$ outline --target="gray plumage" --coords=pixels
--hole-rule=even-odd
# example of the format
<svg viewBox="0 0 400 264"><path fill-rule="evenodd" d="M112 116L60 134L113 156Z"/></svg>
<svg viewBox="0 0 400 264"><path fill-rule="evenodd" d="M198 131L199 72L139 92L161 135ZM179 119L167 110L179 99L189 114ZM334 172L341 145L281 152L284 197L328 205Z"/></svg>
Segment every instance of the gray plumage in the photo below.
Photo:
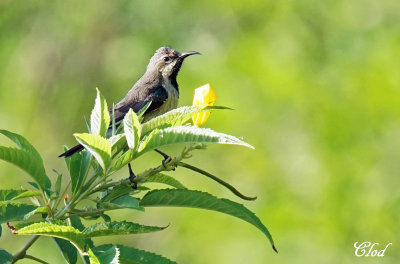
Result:
<svg viewBox="0 0 400 264"><path fill-rule="evenodd" d="M114 110L115 120L118 125L122 121L126 113L131 109L136 112L143 108L147 103L151 101L149 108L145 111L143 123L156 116L160 115L177 107L179 96L179 87L176 79L183 62L186 57L200 53L193 51L184 53L180 53L172 48L166 47L160 47L155 53L150 60L145 73L133 86L122 100L115 105ZM83 149L82 145L77 145L59 156L60 157L68 157Z"/></svg>

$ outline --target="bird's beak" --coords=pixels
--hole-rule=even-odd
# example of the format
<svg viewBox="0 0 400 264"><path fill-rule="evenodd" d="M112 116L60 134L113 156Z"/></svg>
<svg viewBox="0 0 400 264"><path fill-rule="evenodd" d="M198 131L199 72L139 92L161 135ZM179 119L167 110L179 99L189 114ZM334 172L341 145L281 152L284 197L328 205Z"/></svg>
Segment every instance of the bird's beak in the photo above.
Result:
<svg viewBox="0 0 400 264"><path fill-rule="evenodd" d="M202 54L196 51L190 51L188 52L183 53L178 57L182 60L187 57L193 55L197 54L200 55Z"/></svg>

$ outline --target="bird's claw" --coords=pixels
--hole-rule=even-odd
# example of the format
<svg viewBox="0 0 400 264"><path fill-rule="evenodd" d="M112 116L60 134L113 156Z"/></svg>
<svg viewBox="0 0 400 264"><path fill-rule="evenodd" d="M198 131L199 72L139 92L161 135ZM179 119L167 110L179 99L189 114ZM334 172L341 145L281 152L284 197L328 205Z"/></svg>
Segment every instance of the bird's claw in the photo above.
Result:
<svg viewBox="0 0 400 264"><path fill-rule="evenodd" d="M162 165L164 168L168 168L167 167L172 160L172 158L168 155L161 151L157 149L154 150L165 158L162 161ZM176 164L172 166L174 167L172 169L174 172L177 166Z"/></svg>

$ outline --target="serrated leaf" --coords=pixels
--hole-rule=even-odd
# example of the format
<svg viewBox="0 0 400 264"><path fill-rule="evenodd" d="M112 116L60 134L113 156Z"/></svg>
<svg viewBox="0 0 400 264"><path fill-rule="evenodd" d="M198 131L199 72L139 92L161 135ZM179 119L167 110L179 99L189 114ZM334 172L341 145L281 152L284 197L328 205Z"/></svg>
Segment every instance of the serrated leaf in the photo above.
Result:
<svg viewBox="0 0 400 264"><path fill-rule="evenodd" d="M97 247L92 250L98 252L103 252L109 250L110 248L117 247L120 253L119 260L121 264L176 264L176 262L170 260L160 255L130 247L125 246L117 244L117 245L106 244Z"/></svg>
<svg viewBox="0 0 400 264"><path fill-rule="evenodd" d="M139 121L138 117L135 112L134 112L131 108L125 116L123 121L124 125L124 130L127 143L129 148L133 149L137 148L139 140L141 136L141 125Z"/></svg>
<svg viewBox="0 0 400 264"><path fill-rule="evenodd" d="M13 261L12 255L8 252L5 250L0 248L0 264L11 264Z"/></svg>
<svg viewBox="0 0 400 264"><path fill-rule="evenodd" d="M81 144L92 154L103 169L105 172L109 166L111 162L111 146L109 142L104 138L98 135L95 135L84 133L80 134L74 134L74 135L80 144Z"/></svg>
<svg viewBox="0 0 400 264"><path fill-rule="evenodd" d="M67 240L71 242L80 252L84 252L85 238L83 234L77 229L71 226L61 225L45 222L35 223L31 225L22 228L16 231L18 235L38 235L55 237Z"/></svg>
<svg viewBox="0 0 400 264"><path fill-rule="evenodd" d="M118 247L114 246L106 248L105 248L102 250L95 250L94 252L100 264L119 264L119 257L120 253Z"/></svg>
<svg viewBox="0 0 400 264"><path fill-rule="evenodd" d="M72 193L75 194L84 183L86 178L90 163L90 152L85 151L81 151L81 152L75 154L69 157L65 158L68 165L69 175L70 173L71 187Z"/></svg>
<svg viewBox="0 0 400 264"><path fill-rule="evenodd" d="M26 220L36 212L37 208L36 206L26 204L16 203L4 202L0 202L0 223L3 223L9 221L13 221Z"/></svg>
<svg viewBox="0 0 400 264"><path fill-rule="evenodd" d="M183 106L172 110L159 116L153 118L148 121L142 125L142 133L143 135L148 133L156 128L164 128L170 126L179 126L184 124L191 119L194 114L205 111L209 110L220 109L229 109L231 108L216 106L208 106L205 105L201 106Z"/></svg>
<svg viewBox="0 0 400 264"><path fill-rule="evenodd" d="M230 215L241 219L253 225L263 232L269 240L275 251L273 239L267 228L255 214L242 205L227 199L220 199L210 194L199 191L176 189L165 189L163 190L156 190L148 192L140 201L140 205L145 207L150 206L169 206L198 208L216 211Z"/></svg>
<svg viewBox="0 0 400 264"><path fill-rule="evenodd" d="M5 190L0 190L0 201L11 201L23 198L35 196L39 196L40 194L40 192L36 191L30 191L21 189L19 190L7 189Z"/></svg>
<svg viewBox="0 0 400 264"><path fill-rule="evenodd" d="M87 227L82 233L87 237L97 237L101 236L120 235L134 234L154 232L159 231L164 229L163 227L151 226L140 225L140 224L129 222L123 221L121 222L109 222L97 223L93 225Z"/></svg>
<svg viewBox="0 0 400 264"><path fill-rule="evenodd" d="M210 129L206 128L201 128L194 126L178 126L174 127L169 127L164 129L160 129L158 133L154 134L145 147L139 154L142 154L150 150L163 146L171 144L184 143L211 143L224 144L239 145L251 148L255 148L247 143L233 136L227 134L216 132Z"/></svg>
<svg viewBox="0 0 400 264"><path fill-rule="evenodd" d="M96 87L97 93L97 94L94 107L91 114L91 134L95 135L99 135L105 137L110 124L110 117L106 101L98 89Z"/></svg>
<svg viewBox="0 0 400 264"><path fill-rule="evenodd" d="M153 176L147 177L144 180L143 178L143 183L153 182L154 183L160 183L168 185L178 189L186 189L186 187L184 185L174 178L168 175L160 173L154 175ZM141 180L138 182L142 182Z"/></svg>

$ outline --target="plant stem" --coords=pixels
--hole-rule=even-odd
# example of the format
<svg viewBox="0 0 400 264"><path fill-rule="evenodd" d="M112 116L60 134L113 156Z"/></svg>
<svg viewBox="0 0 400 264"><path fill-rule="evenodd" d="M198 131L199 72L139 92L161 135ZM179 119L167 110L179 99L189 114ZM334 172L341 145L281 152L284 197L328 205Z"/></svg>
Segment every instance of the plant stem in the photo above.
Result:
<svg viewBox="0 0 400 264"><path fill-rule="evenodd" d="M13 256L13 263L14 263L23 258L26 257L26 252L36 241L39 237L38 235L33 235L19 251L14 255Z"/></svg>
<svg viewBox="0 0 400 264"><path fill-rule="evenodd" d="M50 264L49 263L45 261L30 255L25 255L25 257L23 258L31 259L40 263L46 264Z"/></svg>
<svg viewBox="0 0 400 264"><path fill-rule="evenodd" d="M80 217L95 215L99 215L97 214L102 213L108 211L113 210L115 209L98 209L99 210L87 211L81 211L73 212L69 212L68 217L73 216L82 216ZM118 208L114 208L116 209Z"/></svg>

